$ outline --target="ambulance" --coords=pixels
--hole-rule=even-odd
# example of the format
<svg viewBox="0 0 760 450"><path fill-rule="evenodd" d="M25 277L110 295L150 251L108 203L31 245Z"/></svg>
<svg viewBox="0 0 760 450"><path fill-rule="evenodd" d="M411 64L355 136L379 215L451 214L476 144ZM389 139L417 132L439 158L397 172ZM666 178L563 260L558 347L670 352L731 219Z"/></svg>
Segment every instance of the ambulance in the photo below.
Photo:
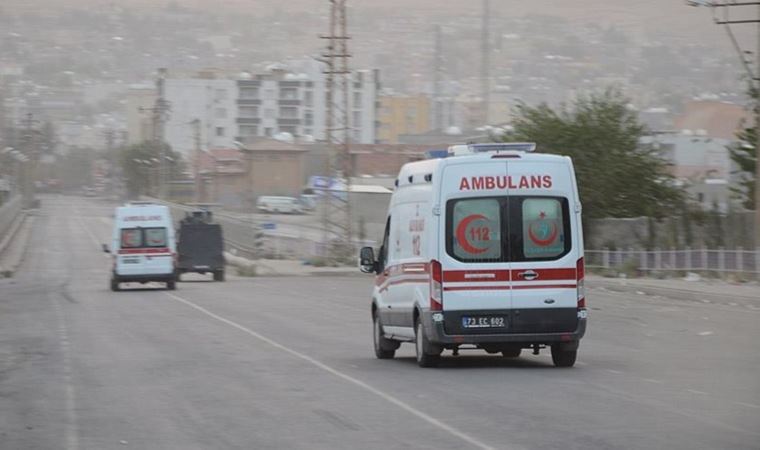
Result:
<svg viewBox="0 0 760 450"><path fill-rule="evenodd" d="M580 202L572 160L565 156L533 153L535 143L455 145L449 148L446 157L407 163L400 171L391 200L381 246L376 254L371 247L362 248L359 257L360 271L376 274L371 305L375 356L381 359L391 359L402 342L415 343L417 363L423 367L436 366L444 349L456 354L463 349L477 349L511 358L518 357L524 348L536 354L549 347L555 367L570 367L575 363L580 340L585 334L587 315L584 287L584 252Z"/></svg>
<svg viewBox="0 0 760 450"><path fill-rule="evenodd" d="M172 218L168 207L144 202L133 202L115 209L114 226L110 248L104 244L102 250L112 254L113 265L110 286L112 291L119 291L121 282L136 282L145 283L154 281L166 283L166 288L173 291L176 287L176 244Z"/></svg>

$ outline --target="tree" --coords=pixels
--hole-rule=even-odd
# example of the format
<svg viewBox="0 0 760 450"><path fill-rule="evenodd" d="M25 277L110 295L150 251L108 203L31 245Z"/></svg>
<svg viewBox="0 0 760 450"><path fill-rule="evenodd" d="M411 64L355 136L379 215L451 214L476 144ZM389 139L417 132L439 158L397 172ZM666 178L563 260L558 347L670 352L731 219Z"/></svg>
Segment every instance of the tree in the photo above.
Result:
<svg viewBox="0 0 760 450"><path fill-rule="evenodd" d="M120 152L120 164L126 185L128 196L133 197L143 195L157 195L160 173L160 162L162 155L167 157L164 167L168 172L168 180L183 178L185 170L185 165L180 153L172 151L171 147L166 143L145 142L122 148Z"/></svg>
<svg viewBox="0 0 760 450"><path fill-rule="evenodd" d="M536 142L538 151L566 155L573 158L585 215L590 218L651 216L659 218L669 214L680 203L682 193L667 170L667 163L659 157L654 148L639 144L644 131L635 113L628 108L629 101L618 90L610 89L602 93L579 98L570 107L563 105L556 111L545 104L534 107L518 105L513 132L506 136L507 140Z"/></svg>
<svg viewBox="0 0 760 450"><path fill-rule="evenodd" d="M737 142L728 147L730 157L737 167L735 174L739 175L739 187L731 189L743 200L742 205L749 210L754 210L755 206L754 200L755 194L755 179L757 159L757 154L756 147L758 143L757 138L757 134L758 130L756 126L747 126L743 123L742 128L737 134ZM749 93L750 97L755 108L758 108L758 89L752 86Z"/></svg>

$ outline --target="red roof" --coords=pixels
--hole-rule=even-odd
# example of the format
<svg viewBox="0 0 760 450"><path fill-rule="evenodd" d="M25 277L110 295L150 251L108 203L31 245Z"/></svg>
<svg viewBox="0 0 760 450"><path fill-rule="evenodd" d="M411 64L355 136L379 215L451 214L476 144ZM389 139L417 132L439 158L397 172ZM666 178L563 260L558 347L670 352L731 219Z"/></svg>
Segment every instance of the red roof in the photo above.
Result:
<svg viewBox="0 0 760 450"><path fill-rule="evenodd" d="M708 137L728 139L732 140L736 139L736 132L740 129L743 120L748 121L750 116L747 110L741 105L723 102L713 101L692 101L685 105L684 112L675 118L674 123L677 130L705 130Z"/></svg>

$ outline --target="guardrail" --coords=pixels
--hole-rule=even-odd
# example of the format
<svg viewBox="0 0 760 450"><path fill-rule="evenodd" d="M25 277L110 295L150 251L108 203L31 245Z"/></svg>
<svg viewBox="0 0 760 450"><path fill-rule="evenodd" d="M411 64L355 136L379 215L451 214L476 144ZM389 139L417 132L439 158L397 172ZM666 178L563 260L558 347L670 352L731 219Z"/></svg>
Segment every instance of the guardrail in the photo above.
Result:
<svg viewBox="0 0 760 450"><path fill-rule="evenodd" d="M642 272L663 271L705 272L728 273L755 274L760 278L760 249L752 250L746 250L741 248L729 250L721 248L717 249L708 249L704 248L696 249L688 248L684 249L657 249L649 251L645 250L622 249L612 250L607 249L597 250L585 250L585 265L590 268L621 270L620 269L636 270Z"/></svg>
<svg viewBox="0 0 760 450"><path fill-rule="evenodd" d="M22 200L21 196L15 196L0 207L0 242L2 242L5 236L12 228L14 223L22 211Z"/></svg>

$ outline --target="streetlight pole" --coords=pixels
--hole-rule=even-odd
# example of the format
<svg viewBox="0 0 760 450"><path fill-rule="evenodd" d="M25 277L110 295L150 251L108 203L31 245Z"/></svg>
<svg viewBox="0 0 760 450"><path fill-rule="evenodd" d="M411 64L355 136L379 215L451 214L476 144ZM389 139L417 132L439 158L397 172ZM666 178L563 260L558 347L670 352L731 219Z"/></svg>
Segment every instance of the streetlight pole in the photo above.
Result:
<svg viewBox="0 0 760 450"><path fill-rule="evenodd" d="M724 1L704 0L685 0L689 6L706 6L712 8L715 23L724 26L735 49L738 53L742 64L747 74L751 92L754 96L755 101L753 106L755 131L755 156L756 154L754 181L754 243L756 249L760 249L760 1L733 1L729 3ZM755 52L755 68L754 73L731 28L735 24L757 24L757 48ZM730 8L752 7L757 6L758 14L755 19L730 19ZM722 8L723 17L721 18L716 15L717 8Z"/></svg>

